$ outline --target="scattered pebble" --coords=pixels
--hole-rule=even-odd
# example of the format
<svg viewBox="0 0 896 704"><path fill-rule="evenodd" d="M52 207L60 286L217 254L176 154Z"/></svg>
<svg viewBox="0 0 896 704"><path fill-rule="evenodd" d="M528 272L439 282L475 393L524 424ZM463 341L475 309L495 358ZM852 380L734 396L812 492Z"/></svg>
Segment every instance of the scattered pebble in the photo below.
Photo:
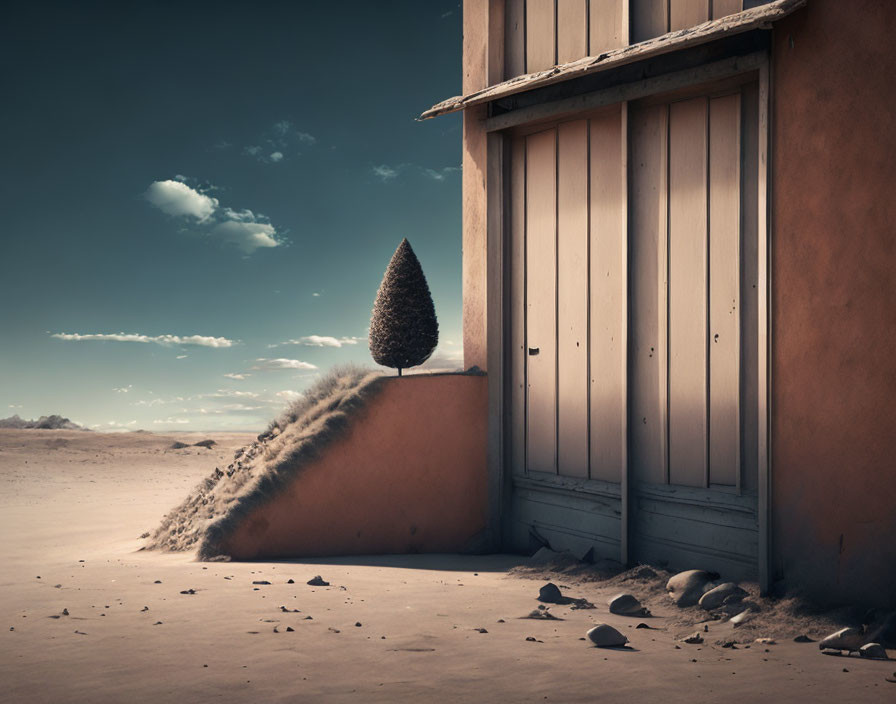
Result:
<svg viewBox="0 0 896 704"><path fill-rule="evenodd" d="M564 620L551 614L547 609L534 609L527 615L521 618L525 619L542 620Z"/></svg>
<svg viewBox="0 0 896 704"><path fill-rule="evenodd" d="M180 591L180 594L188 595L192 595L196 594L196 590L192 588L189 589Z"/></svg>
<svg viewBox="0 0 896 704"><path fill-rule="evenodd" d="M340 630L332 627L329 627L328 630L334 633L340 633Z"/></svg>
<svg viewBox="0 0 896 704"><path fill-rule="evenodd" d="M362 627L362 626L361 622L357 622L353 625L355 625L355 627Z"/></svg>
<svg viewBox="0 0 896 704"><path fill-rule="evenodd" d="M534 637L530 636L529 636L524 639L528 642L544 642L540 640L539 640Z"/></svg>
<svg viewBox="0 0 896 704"><path fill-rule="evenodd" d="M702 635L698 632L696 632L682 639L681 638L681 642L688 644L700 644L704 642Z"/></svg>
<svg viewBox="0 0 896 704"><path fill-rule="evenodd" d="M287 626L285 630L287 631L285 632L294 632L294 630L291 626Z"/></svg>
<svg viewBox="0 0 896 704"><path fill-rule="evenodd" d="M64 608L62 612L62 615L66 616L70 615L68 609L66 608Z"/></svg>
<svg viewBox="0 0 896 704"><path fill-rule="evenodd" d="M330 586L329 582L324 581L320 575L317 575L307 582L308 585L313 586Z"/></svg>
<svg viewBox="0 0 896 704"><path fill-rule="evenodd" d="M649 610L645 608L635 596L629 593L621 593L609 599L608 604L610 613L629 616L646 616L650 614Z"/></svg>
<svg viewBox="0 0 896 704"><path fill-rule="evenodd" d="M478 628L474 628L473 630L483 634L487 634L488 633L487 629L483 628L484 627L480 627Z"/></svg>
<svg viewBox="0 0 896 704"><path fill-rule="evenodd" d="M288 579L287 582L287 584L295 584L294 579Z"/></svg>
<svg viewBox="0 0 896 704"><path fill-rule="evenodd" d="M767 645L775 645L776 641L771 638L762 637L758 638L753 641L758 644Z"/></svg>
<svg viewBox="0 0 896 704"><path fill-rule="evenodd" d="M270 581L264 580L257 580L252 582L253 585L270 585L271 583Z"/></svg>
<svg viewBox="0 0 896 704"><path fill-rule="evenodd" d="M536 598L540 601L548 603L560 603L564 600L561 591L554 583L548 582L539 589L539 596Z"/></svg>

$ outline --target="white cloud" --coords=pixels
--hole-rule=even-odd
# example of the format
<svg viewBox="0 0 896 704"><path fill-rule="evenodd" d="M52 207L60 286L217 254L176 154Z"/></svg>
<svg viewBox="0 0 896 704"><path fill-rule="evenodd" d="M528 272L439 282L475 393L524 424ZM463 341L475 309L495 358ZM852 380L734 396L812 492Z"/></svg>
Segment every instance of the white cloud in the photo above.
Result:
<svg viewBox="0 0 896 704"><path fill-rule="evenodd" d="M280 136L284 136L289 133L292 126L291 122L287 120L281 120L283 121L276 122L273 126L273 131Z"/></svg>
<svg viewBox="0 0 896 704"><path fill-rule="evenodd" d="M279 151L273 151L269 156L269 158L272 162L276 163L282 160L284 157L283 153Z"/></svg>
<svg viewBox="0 0 896 704"><path fill-rule="evenodd" d="M454 371L463 368L464 358L462 349L456 349L446 350L439 346L427 361L420 367L429 370L447 370Z"/></svg>
<svg viewBox="0 0 896 704"><path fill-rule="evenodd" d="M156 398L149 400L140 400L133 403L132 405L136 406L147 407L151 407L165 404L167 402L160 398Z"/></svg>
<svg viewBox="0 0 896 704"><path fill-rule="evenodd" d="M257 146L250 146L246 147L244 151L248 154L252 156L257 156L261 153L262 147L255 145Z"/></svg>
<svg viewBox="0 0 896 704"><path fill-rule="evenodd" d="M23 408L23 405L19 404L9 404L9 406L8 407L12 409L19 409Z"/></svg>
<svg viewBox="0 0 896 704"><path fill-rule="evenodd" d="M177 355L176 358L177 360L183 359L188 357L188 355L184 354L180 355Z"/></svg>
<svg viewBox="0 0 896 704"><path fill-rule="evenodd" d="M256 364L251 369L261 371L290 370L316 370L318 367L310 363L293 359L279 358L273 359L259 358L255 360Z"/></svg>
<svg viewBox="0 0 896 704"><path fill-rule="evenodd" d="M389 182L397 178L402 166L392 167L385 164L380 165L376 165L372 167L372 172L374 176L378 178L383 182Z"/></svg>
<svg viewBox="0 0 896 704"><path fill-rule="evenodd" d="M107 423L94 424L89 427L93 428L119 428L121 429L133 427L137 424L137 420L132 420L127 422L110 421Z"/></svg>
<svg viewBox="0 0 896 704"><path fill-rule="evenodd" d="M309 145L313 145L317 142L317 138L309 133L305 132L296 132L295 135L300 142Z"/></svg>
<svg viewBox="0 0 896 704"><path fill-rule="evenodd" d="M69 341L109 341L124 342L153 343L166 346L171 345L189 345L216 348L229 348L236 344L236 341L221 337L199 336L201 335L181 336L167 334L155 336L149 336L141 334L128 334L122 332L113 334L105 334L53 333L51 337Z"/></svg>
<svg viewBox="0 0 896 704"><path fill-rule="evenodd" d="M134 387L131 385L129 385L125 387L113 388L113 392L114 391L118 393L127 393Z"/></svg>
<svg viewBox="0 0 896 704"><path fill-rule="evenodd" d="M165 419L159 419L153 420L153 424L186 424L190 423L190 420L185 418L174 418L170 417Z"/></svg>
<svg viewBox="0 0 896 704"><path fill-rule="evenodd" d="M258 222L250 222L229 220L216 225L212 230L212 235L223 241L233 244L249 254L260 248L268 248L277 247L282 243L277 240L277 233L274 227L268 223Z"/></svg>
<svg viewBox="0 0 896 704"><path fill-rule="evenodd" d="M321 295L321 293L319 292L313 292L312 295L314 297L320 297Z"/></svg>
<svg viewBox="0 0 896 704"><path fill-rule="evenodd" d="M237 380L244 380L252 375L251 374L245 373L226 373L222 376L232 379Z"/></svg>
<svg viewBox="0 0 896 704"><path fill-rule="evenodd" d="M192 216L200 222L205 222L213 215L219 204L217 199L202 194L178 180L154 181L146 191L145 196L148 201L167 214L180 217Z"/></svg>
<svg viewBox="0 0 896 704"><path fill-rule="evenodd" d="M275 396L280 399L291 401L295 400L304 396L301 392L290 390L281 390L283 391L276 392Z"/></svg>
<svg viewBox="0 0 896 704"><path fill-rule="evenodd" d="M310 335L295 339L287 340L276 345L271 345L268 347L274 347L282 345L298 345L312 347L327 347L340 348L347 345L355 345L364 338L354 337L344 337L338 338L330 336Z"/></svg>

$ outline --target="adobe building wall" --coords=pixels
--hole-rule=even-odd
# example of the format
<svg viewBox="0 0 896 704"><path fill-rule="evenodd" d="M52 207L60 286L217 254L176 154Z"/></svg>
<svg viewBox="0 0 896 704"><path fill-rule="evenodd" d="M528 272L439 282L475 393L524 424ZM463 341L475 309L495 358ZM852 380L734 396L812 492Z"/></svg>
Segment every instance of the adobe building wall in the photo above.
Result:
<svg viewBox="0 0 896 704"><path fill-rule="evenodd" d="M329 446L280 493L253 511L225 541L222 552L238 559L464 551L485 527L487 510L485 413L487 380L484 376L456 375L421 375L390 379L352 423L345 436Z"/></svg>
<svg viewBox="0 0 896 704"><path fill-rule="evenodd" d="M896 99L894 95L896 6L891 0L811 0L806 8L775 26L773 50L772 275L772 538L774 576L826 603L853 602L896 608L896 279Z"/></svg>

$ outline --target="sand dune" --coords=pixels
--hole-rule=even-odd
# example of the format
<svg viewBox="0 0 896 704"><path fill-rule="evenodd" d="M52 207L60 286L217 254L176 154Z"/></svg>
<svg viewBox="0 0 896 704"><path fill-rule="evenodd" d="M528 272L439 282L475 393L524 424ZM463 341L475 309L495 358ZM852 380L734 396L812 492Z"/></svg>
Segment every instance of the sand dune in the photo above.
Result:
<svg viewBox="0 0 896 704"><path fill-rule="evenodd" d="M223 466L252 435L122 434L0 430L0 674L0 700L12 702L233 702L256 701L393 702L404 701L537 702L634 701L695 702L891 702L896 688L884 679L896 669L896 663L820 656L817 646L779 639L778 644L724 649L715 642L737 636L729 626L710 623L702 645L681 645L676 639L696 628L659 600L646 630L634 628L640 620L608 614L605 604L620 584L586 581L574 572L556 580L566 594L594 602L596 609L550 608L561 620L520 619L536 607L539 581L508 573L520 560L511 556L464 557L419 555L306 562L246 563L199 563L190 554L139 550L147 542L140 538L216 466ZM629 650L601 650L580 639L597 620L612 624L630 638ZM208 438L218 441L213 448L168 449L175 440L190 443ZM319 573L331 585L311 587L306 582Z"/></svg>

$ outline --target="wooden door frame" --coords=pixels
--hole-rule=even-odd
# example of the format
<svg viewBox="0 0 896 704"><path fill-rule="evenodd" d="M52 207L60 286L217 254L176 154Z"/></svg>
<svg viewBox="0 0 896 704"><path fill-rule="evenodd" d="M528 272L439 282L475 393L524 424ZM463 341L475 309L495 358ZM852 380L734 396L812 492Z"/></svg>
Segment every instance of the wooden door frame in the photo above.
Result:
<svg viewBox="0 0 896 704"><path fill-rule="evenodd" d="M486 197L487 205L487 244L486 297L488 388L488 531L491 550L508 546L505 534L511 496L513 490L510 441L511 437L507 411L511 409L510 355L512 351L510 336L511 311L509 306L510 282L506 266L510 259L510 169L511 139L509 130L487 132L487 149ZM758 575L761 592L766 594L771 586L772 504L771 481L771 383L771 246L771 119L772 97L770 52L739 64L759 73L759 117L757 271L757 326L758 367L757 371L758 439L757 473L758 485ZM620 561L625 565L628 561L630 500L629 469L626 465L621 478L622 511ZM690 86L706 82L706 72L694 69ZM677 75L668 87L683 88L681 76ZM568 118L568 112L559 109L558 115ZM667 92L661 87L657 87L655 93Z"/></svg>

